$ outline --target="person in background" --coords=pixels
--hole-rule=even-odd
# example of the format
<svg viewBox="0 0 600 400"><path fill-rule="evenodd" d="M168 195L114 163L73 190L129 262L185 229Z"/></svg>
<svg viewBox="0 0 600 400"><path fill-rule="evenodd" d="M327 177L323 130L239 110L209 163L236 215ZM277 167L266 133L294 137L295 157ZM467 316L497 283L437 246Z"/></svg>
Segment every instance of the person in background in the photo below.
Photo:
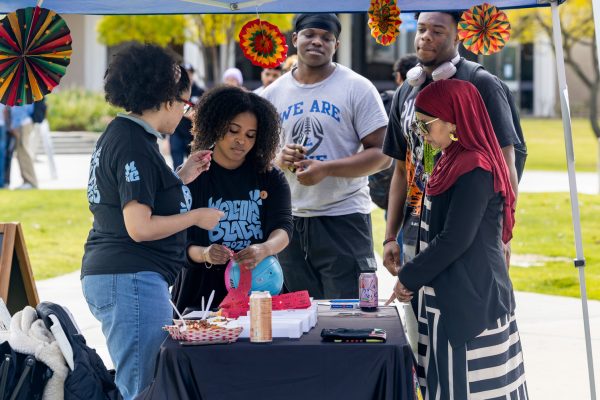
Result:
<svg viewBox="0 0 600 400"><path fill-rule="evenodd" d="M225 211L225 216L213 230L208 231L195 227L188 228L187 267L181 271L173 288L173 298L179 310L183 312L187 308L200 308L202 296L207 300L214 289L213 305L218 306L227 294L224 273L228 261L233 259L244 268L252 269L267 256L279 254L288 244L293 232L290 190L282 171L272 165L279 143L279 114L267 100L238 88L220 86L206 93L196 108L194 119L194 132L193 151L213 149L211 168L188 185L193 199L191 208L214 207Z"/></svg>
<svg viewBox="0 0 600 400"><path fill-rule="evenodd" d="M191 90L189 76L170 54L158 46L134 44L120 51L113 59L105 75L105 90L107 102L126 110L129 114L119 114L108 126L97 142L91 161L87 195L94 222L85 245L81 274L83 294L94 317L100 321L110 355L116 370L116 384L125 400L131 400L151 382L159 349L166 336L162 326L172 324L172 311L169 288L185 262L186 229L194 225L206 230L214 228L223 215L220 210L204 208L191 210L192 199L187 185L210 167L210 151L202 151L191 155L176 174L160 154L157 141L164 135L171 135L184 114L189 111Z"/></svg>
<svg viewBox="0 0 600 400"><path fill-rule="evenodd" d="M282 66L282 73L286 73L296 66L298 59L298 55L296 54L292 54L294 55L289 55L284 62Z"/></svg>
<svg viewBox="0 0 600 400"><path fill-rule="evenodd" d="M405 55L401 57L394 63L393 68L393 77L397 86L398 87L402 85L406 79L407 72L418 64L418 59L416 53L411 53Z"/></svg>
<svg viewBox="0 0 600 400"><path fill-rule="evenodd" d="M191 128L192 130L192 116L190 112L183 117L175 130L174 134L169 136L169 142L170 152L173 163L173 169L176 170L183 164L184 158L189 156L190 152L190 146L192 139ZM191 85L191 93L190 102L197 104L200 98L203 94L204 90L198 86L194 79L195 69L191 64L187 63L182 65L188 75Z"/></svg>
<svg viewBox="0 0 600 400"><path fill-rule="evenodd" d="M12 159L15 147L16 140L14 136L9 132L10 125L10 107L6 106L4 109L3 116L5 123L5 142L4 165L4 178L3 182L0 182L0 186L6 188L10 188Z"/></svg>
<svg viewBox="0 0 600 400"><path fill-rule="evenodd" d="M282 68L281 64L276 67L272 68L264 68L261 73L261 80L262 86L254 90L253 92L258 95L267 87L276 80L282 75Z"/></svg>
<svg viewBox="0 0 600 400"><path fill-rule="evenodd" d="M4 187L5 178L5 174L6 166L5 168L7 148L8 145L7 140L7 136L6 111L6 106L0 103L0 190Z"/></svg>
<svg viewBox="0 0 600 400"><path fill-rule="evenodd" d="M456 79L446 79L432 82L416 96L414 128L427 144L438 152L439 158L426 184L420 227L420 251L415 257L401 266L391 300L395 297L403 301L410 301L412 296L416 296L418 323L418 373L424 398L435 399L528 399L521 343L515 316L515 299L503 252L503 244L511 240L514 224L515 198L507 165L483 100L477 88L469 82Z"/></svg>
<svg viewBox="0 0 600 400"><path fill-rule="evenodd" d="M34 166L35 148L35 144L32 140L33 126L32 116L33 112L33 105L29 104L22 106L16 106L10 107L10 125L9 132L15 139L15 151L23 181L22 185L15 188L20 190L35 189L39 186Z"/></svg>
<svg viewBox="0 0 600 400"><path fill-rule="evenodd" d="M223 84L230 86L238 87L242 87L244 81L242 73L238 68L233 67L228 69L223 73L222 80Z"/></svg>
<svg viewBox="0 0 600 400"><path fill-rule="evenodd" d="M298 65L266 88L261 95L275 105L282 119L282 148L275 163L283 169L291 189L294 220L294 232L291 243L280 255L286 288L291 291L306 290L315 298L356 298L358 294L358 278L361 272L375 272L377 267L372 246L371 203L368 192L368 175L388 167L391 159L382 154L381 148L387 123L387 116L378 92L371 82L348 68L333 61L333 57L340 44L341 23L335 14L301 14L296 18L293 44L298 50Z"/></svg>

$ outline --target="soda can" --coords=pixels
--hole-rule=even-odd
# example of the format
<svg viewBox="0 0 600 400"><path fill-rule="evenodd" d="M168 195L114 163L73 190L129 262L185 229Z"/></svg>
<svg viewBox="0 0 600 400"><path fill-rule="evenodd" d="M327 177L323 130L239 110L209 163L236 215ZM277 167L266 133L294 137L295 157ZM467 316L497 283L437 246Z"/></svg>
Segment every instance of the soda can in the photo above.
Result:
<svg viewBox="0 0 600 400"><path fill-rule="evenodd" d="M250 298L250 341L256 343L263 343L272 342L272 299L269 291L258 292L252 291Z"/></svg>
<svg viewBox="0 0 600 400"><path fill-rule="evenodd" d="M378 281L377 277L375 273L361 273L359 279L359 304L360 308L364 311L373 311L377 310L378 304Z"/></svg>

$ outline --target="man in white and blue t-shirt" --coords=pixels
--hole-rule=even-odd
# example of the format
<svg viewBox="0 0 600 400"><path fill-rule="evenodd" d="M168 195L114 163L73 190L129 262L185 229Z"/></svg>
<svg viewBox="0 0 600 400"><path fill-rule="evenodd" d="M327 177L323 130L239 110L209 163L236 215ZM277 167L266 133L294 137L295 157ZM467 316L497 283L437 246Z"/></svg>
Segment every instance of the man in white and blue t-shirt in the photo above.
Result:
<svg viewBox="0 0 600 400"><path fill-rule="evenodd" d="M372 245L368 175L388 167L391 161L381 150L388 119L378 92L368 80L344 66L333 62L333 56L339 45L340 23L335 14L302 14L296 20L292 41L298 52L298 65L269 86L261 95L273 103L280 114L282 125L282 149L275 161L284 170L291 189L294 221L294 233L291 243L280 255L286 286L291 291L308 289L312 297L319 298L356 298L358 294L358 277L361 272L375 272L376 268Z"/></svg>

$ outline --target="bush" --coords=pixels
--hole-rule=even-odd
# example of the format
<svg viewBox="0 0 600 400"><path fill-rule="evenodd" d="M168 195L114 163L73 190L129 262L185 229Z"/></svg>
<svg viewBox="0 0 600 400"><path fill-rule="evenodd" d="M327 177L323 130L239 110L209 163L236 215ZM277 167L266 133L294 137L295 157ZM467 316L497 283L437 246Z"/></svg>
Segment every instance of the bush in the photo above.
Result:
<svg viewBox="0 0 600 400"><path fill-rule="evenodd" d="M53 93L47 96L48 110L48 120L50 125L50 129L54 131L85 131L102 132L110 121L122 110L107 103L104 97L103 93L95 92L79 88L70 88Z"/></svg>

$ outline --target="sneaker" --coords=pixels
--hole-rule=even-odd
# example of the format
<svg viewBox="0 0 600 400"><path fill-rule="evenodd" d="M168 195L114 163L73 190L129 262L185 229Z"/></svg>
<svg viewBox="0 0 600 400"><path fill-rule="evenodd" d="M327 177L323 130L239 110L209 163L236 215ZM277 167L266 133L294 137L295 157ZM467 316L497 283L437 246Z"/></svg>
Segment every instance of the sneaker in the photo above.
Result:
<svg viewBox="0 0 600 400"><path fill-rule="evenodd" d="M24 183L20 186L15 189L17 190L26 190L35 189L35 188L31 183L25 182L27 183Z"/></svg>

